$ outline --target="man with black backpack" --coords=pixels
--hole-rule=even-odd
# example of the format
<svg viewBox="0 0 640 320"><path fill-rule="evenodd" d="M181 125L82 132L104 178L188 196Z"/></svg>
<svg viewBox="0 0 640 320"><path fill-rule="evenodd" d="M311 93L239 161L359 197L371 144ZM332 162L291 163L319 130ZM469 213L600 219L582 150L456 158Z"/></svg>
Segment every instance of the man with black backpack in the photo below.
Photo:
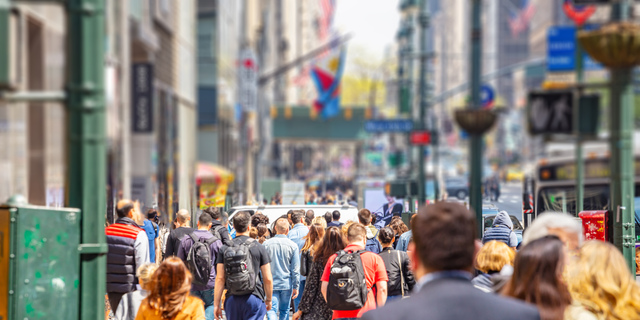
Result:
<svg viewBox="0 0 640 320"><path fill-rule="evenodd" d="M249 237L251 217L250 212L242 211L235 214L232 220L236 233L232 246L224 245L218 253L217 262L217 275L215 289L214 311L215 319L222 319L221 299L224 289L227 289L224 308L227 319L240 320L262 320L272 305L273 279L271 271L269 255L264 246L254 239Z"/></svg>
<svg viewBox="0 0 640 320"><path fill-rule="evenodd" d="M210 230L212 234L217 235L220 239L224 245L231 246L232 244L232 240L226 227L222 225L221 219L222 221L222 216L221 211L217 208L213 207L209 207L205 209L204 208L204 212L208 214L212 217L212 225Z"/></svg>
<svg viewBox="0 0 640 320"><path fill-rule="evenodd" d="M222 245L220 238L215 236L209 232L212 224L212 217L208 214L202 213L199 218L197 224L198 229L184 237L178 250L178 257L182 259L185 263L192 275L192 285L191 294L201 299L204 303L206 320L214 320L214 288L216 276L216 257Z"/></svg>
<svg viewBox="0 0 640 320"><path fill-rule="evenodd" d="M322 283L321 291L329 307L334 310L333 319L347 319L358 318L368 311L384 305L387 297L387 285L388 277L383 260L376 254L365 251L366 233L366 227L358 223L354 223L348 228L347 233L348 246L329 258L326 265L321 279ZM375 292L373 289L375 284Z"/></svg>

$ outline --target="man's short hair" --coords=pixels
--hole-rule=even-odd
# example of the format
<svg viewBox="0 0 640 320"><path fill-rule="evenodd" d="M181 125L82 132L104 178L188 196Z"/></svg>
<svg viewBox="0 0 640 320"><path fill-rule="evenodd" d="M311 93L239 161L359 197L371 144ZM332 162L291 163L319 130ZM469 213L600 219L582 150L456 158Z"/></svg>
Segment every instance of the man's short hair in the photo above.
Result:
<svg viewBox="0 0 640 320"><path fill-rule="evenodd" d="M190 214L188 210L184 209L180 209L176 214L177 219L180 224L183 224L189 220L190 220Z"/></svg>
<svg viewBox="0 0 640 320"><path fill-rule="evenodd" d="M442 202L421 208L412 226L412 233L417 253L422 263L427 269L435 271L458 270L467 270L473 266L476 232L476 223L474 215L462 205L446 202Z"/></svg>
<svg viewBox="0 0 640 320"><path fill-rule="evenodd" d="M199 217L198 222L201 228L202 227L207 226L211 224L212 224L213 219L211 215L205 211L206 212L202 212Z"/></svg>
<svg viewBox="0 0 640 320"><path fill-rule="evenodd" d="M366 239L366 227L363 225L359 223L353 223L352 225L348 227L347 232L347 240L351 243L358 241L361 241Z"/></svg>
<svg viewBox="0 0 640 320"><path fill-rule="evenodd" d="M117 204L116 209L116 213L118 218L123 218L128 217L130 211L134 209L134 203L130 200L120 200Z"/></svg>
<svg viewBox="0 0 640 320"><path fill-rule="evenodd" d="M559 212L544 212L536 217L530 225L528 226L523 235L522 245L524 246L533 241L544 237L550 234L548 229L560 229L577 234L580 242L578 245L580 245L583 239L582 224L573 216Z"/></svg>
<svg viewBox="0 0 640 320"><path fill-rule="evenodd" d="M293 212L291 216L291 219L294 224L300 223L301 219L304 217L305 213L303 210L297 210Z"/></svg>
<svg viewBox="0 0 640 320"><path fill-rule="evenodd" d="M247 231L249 226L251 222L251 214L247 211L241 211L237 213L236 213L234 217L233 218L233 226L236 230L239 233L243 233Z"/></svg>
<svg viewBox="0 0 640 320"><path fill-rule="evenodd" d="M284 234L288 231L289 227L289 224L287 220L285 219L280 219L276 221L275 227L277 234Z"/></svg>
<svg viewBox="0 0 640 320"><path fill-rule="evenodd" d="M364 225L368 225L371 224L372 216L370 210L366 209L361 209L358 213L358 218L360 223Z"/></svg>
<svg viewBox="0 0 640 320"><path fill-rule="evenodd" d="M333 221L339 221L340 219L340 211L336 210L332 212L332 217Z"/></svg>
<svg viewBox="0 0 640 320"><path fill-rule="evenodd" d="M315 214L313 210L308 210L305 215L305 221L306 225L310 226L312 223L315 216Z"/></svg>
<svg viewBox="0 0 640 320"><path fill-rule="evenodd" d="M152 208L147 211L147 219L151 220L155 219L158 215L158 213L157 209L153 208Z"/></svg>
<svg viewBox="0 0 640 320"><path fill-rule="evenodd" d="M209 207L203 210L205 212L211 216L213 220L219 220L221 216L220 210L218 208L214 207Z"/></svg>
<svg viewBox="0 0 640 320"><path fill-rule="evenodd" d="M328 224L332 222L332 215L331 213L327 211L324 215L325 220L327 223Z"/></svg>
<svg viewBox="0 0 640 320"><path fill-rule="evenodd" d="M229 216L227 212L222 211L221 214L221 224L224 225L228 222L228 220Z"/></svg>

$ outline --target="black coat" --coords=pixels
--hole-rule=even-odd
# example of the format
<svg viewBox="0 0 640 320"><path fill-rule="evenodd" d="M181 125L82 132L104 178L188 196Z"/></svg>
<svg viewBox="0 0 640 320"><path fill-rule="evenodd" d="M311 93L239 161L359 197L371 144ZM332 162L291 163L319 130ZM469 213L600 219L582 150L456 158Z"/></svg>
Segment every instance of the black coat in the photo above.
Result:
<svg viewBox="0 0 640 320"><path fill-rule="evenodd" d="M387 273L389 279L387 284L388 296L395 296L402 295L402 289L401 284L404 284L404 293L407 297L415 284L415 280L412 272L410 269L410 265L409 258L406 252L398 251L388 247L383 249L384 250L378 254L384 262ZM404 278L404 281L401 281L401 274ZM399 253L400 258L398 261L398 254ZM400 271L402 268L402 274Z"/></svg>
<svg viewBox="0 0 640 320"><path fill-rule="evenodd" d="M392 208L391 210L391 214L395 216L400 216L403 210L403 205L400 203L395 203ZM389 207L389 203L387 203L383 205L383 216L386 215L388 207Z"/></svg>
<svg viewBox="0 0 640 320"><path fill-rule="evenodd" d="M536 307L514 299L507 298L484 292L474 287L469 280L445 278L435 280L426 284L419 292L413 294L410 298L393 301L381 308L365 313L361 319L366 320L413 320L418 318L422 320L507 320L517 319L522 320L539 320L540 316Z"/></svg>

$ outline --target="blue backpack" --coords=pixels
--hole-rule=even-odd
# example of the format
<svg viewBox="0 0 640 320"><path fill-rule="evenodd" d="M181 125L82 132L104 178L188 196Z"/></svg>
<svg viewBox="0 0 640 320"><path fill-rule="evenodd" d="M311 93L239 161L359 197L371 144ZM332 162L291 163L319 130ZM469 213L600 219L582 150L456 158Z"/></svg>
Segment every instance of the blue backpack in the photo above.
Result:
<svg viewBox="0 0 640 320"><path fill-rule="evenodd" d="M379 229L374 236L374 237L370 239L368 238L366 241L365 250L374 253L378 254L382 251L382 247L380 243L377 238L377 237L379 233Z"/></svg>

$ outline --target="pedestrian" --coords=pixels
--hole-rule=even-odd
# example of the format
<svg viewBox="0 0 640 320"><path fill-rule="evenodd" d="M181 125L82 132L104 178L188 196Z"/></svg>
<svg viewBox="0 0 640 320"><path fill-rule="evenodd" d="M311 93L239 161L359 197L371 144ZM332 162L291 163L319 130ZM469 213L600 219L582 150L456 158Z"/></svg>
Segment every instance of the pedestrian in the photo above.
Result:
<svg viewBox="0 0 640 320"><path fill-rule="evenodd" d="M408 230L400 235L398 238L395 249L401 251L406 252L409 244L412 239L413 235L412 230ZM414 223L416 215L417 214L413 214L411 217L410 222L410 228L413 228Z"/></svg>
<svg viewBox="0 0 640 320"><path fill-rule="evenodd" d="M344 249L333 255L328 260L322 275L322 293L329 307L333 310L333 319L344 319L359 318L367 311L384 306L387 296L387 283L388 279L383 260L378 255L364 250L367 239L367 232L366 227L358 223L354 223L348 228L347 235L348 246Z"/></svg>
<svg viewBox="0 0 640 320"><path fill-rule="evenodd" d="M556 212L546 212L536 217L523 234L522 246L525 246L532 241L548 235L554 235L561 239L570 253L577 253L582 243L582 224L573 216L568 214Z"/></svg>
<svg viewBox="0 0 640 320"><path fill-rule="evenodd" d="M269 219L267 216L260 212L258 212L251 217L251 226L256 227L260 224L269 225Z"/></svg>
<svg viewBox="0 0 640 320"><path fill-rule="evenodd" d="M610 243L598 241L588 241L581 248L578 260L568 268L568 286L574 301L566 320L599 319L615 320L634 319L640 319L640 288L633 275L629 270L622 254Z"/></svg>
<svg viewBox="0 0 640 320"><path fill-rule="evenodd" d="M307 210L306 214L305 215L305 224L306 226L310 226L311 225L314 218L315 218L315 214L313 210Z"/></svg>
<svg viewBox="0 0 640 320"><path fill-rule="evenodd" d="M384 216L386 217L390 215L393 216L400 216L402 212L403 208L403 207L402 203L400 203L396 202L395 198L387 195L387 199L388 203L384 204L383 207Z"/></svg>
<svg viewBox="0 0 640 320"><path fill-rule="evenodd" d="M189 295L191 287L192 277L182 260L176 257L168 257L157 269L150 284L148 297L143 300L135 320L201 320L205 319L205 315L203 302L199 299Z"/></svg>
<svg viewBox="0 0 640 320"><path fill-rule="evenodd" d="M117 221L105 229L108 247L107 264L107 292L112 309L117 308L123 295L135 290L137 282L135 276L137 268L149 262L149 241L145 230L139 227L133 219L134 215L140 215L135 210L135 204L129 200L122 200L117 203L116 207Z"/></svg>
<svg viewBox="0 0 640 320"><path fill-rule="evenodd" d="M344 223L340 229L343 236L346 239L348 233L348 229L351 225L355 223L354 221L348 220L345 224Z"/></svg>
<svg viewBox="0 0 640 320"><path fill-rule="evenodd" d="M218 253L214 303L214 311L215 319L222 319L222 309L220 305L223 291L227 290L224 308L227 319L240 320L262 320L272 305L272 299L273 281L269 256L264 246L248 236L251 216L248 211L240 211L233 217L233 225L236 230L236 236L233 240L233 246L223 246Z"/></svg>
<svg viewBox="0 0 640 320"><path fill-rule="evenodd" d="M171 231L167 240L167 246L166 250L165 257L176 256L182 240L185 238L184 237L190 234L195 230L190 227L191 216L188 210L182 209L176 213L176 216L178 225L175 229Z"/></svg>
<svg viewBox="0 0 640 320"><path fill-rule="evenodd" d="M153 278L153 274L158 269L158 265L154 263L149 263L141 266L137 269L136 274L141 289L125 294L122 298L118 306L114 317L119 320L135 320L138 311L142 302L148 295L149 286Z"/></svg>
<svg viewBox="0 0 640 320"><path fill-rule="evenodd" d="M562 277L565 264L565 254L562 241L557 236L545 236L526 245L517 253L514 263L514 271L512 277L501 292L505 296L512 297L537 306L540 313L540 320L563 320L565 311L572 302L570 293Z"/></svg>
<svg viewBox="0 0 640 320"><path fill-rule="evenodd" d="M364 314L363 320L412 320L418 318L433 320L474 319L509 320L517 319L526 320L539 320L539 314L535 307L515 300L485 293L473 287L470 281L476 247L476 229L475 216L462 205L446 202L439 202L421 208L414 221L412 228L414 240L410 243L408 251L417 282L411 297L397 301L379 309Z"/></svg>
<svg viewBox="0 0 640 320"><path fill-rule="evenodd" d="M299 293L300 279L300 249L296 243L286 236L295 230L295 226L290 232L287 220L282 219L277 222L276 227L277 234L263 244L266 249L272 262L273 292L273 301L272 308L267 313L268 320L288 320L291 300L297 298ZM294 213L293 217L296 218L299 213Z"/></svg>
<svg viewBox="0 0 640 320"><path fill-rule="evenodd" d="M327 211L324 215L324 218L328 226L332 221L332 213Z"/></svg>
<svg viewBox="0 0 640 320"><path fill-rule="evenodd" d="M221 240L222 244L227 245L231 245L231 238L227 229L223 224L222 213L218 208L212 207L208 207L203 211L208 214L212 217L212 226L210 232L215 236Z"/></svg>
<svg viewBox="0 0 640 320"><path fill-rule="evenodd" d="M304 238L305 242L301 250L300 257L300 272L301 276L299 293L298 297L294 299L294 312L297 312L299 303L300 303L306 284L306 277L309 273L311 269L311 263L312 265L314 251L318 243L322 238L325 232L326 226L326 222L323 217L315 217L309 229L309 233Z"/></svg>
<svg viewBox="0 0 640 320"><path fill-rule="evenodd" d="M289 210L287 213L287 218L289 223L292 228L294 224L294 223L292 219L292 215L294 212L294 210Z"/></svg>
<svg viewBox="0 0 640 320"><path fill-rule="evenodd" d="M394 248L396 247L399 240L400 235L401 235L409 231L409 229L400 217L396 217L394 216L389 226L395 233L396 237L394 243L392 244Z"/></svg>
<svg viewBox="0 0 640 320"><path fill-rule="evenodd" d="M340 228L344 223L340 222L340 215L341 217L340 211L336 210L334 210L331 215L332 219L331 222L327 223L327 225L328 227L333 226Z"/></svg>
<svg viewBox="0 0 640 320"><path fill-rule="evenodd" d="M152 208L147 211L146 218L143 223L142 227L145 231L149 240L149 248L150 262L155 263L156 261L156 256L160 256L159 252L160 248L160 241L159 237L160 233L158 225L159 218L158 213L156 209Z"/></svg>
<svg viewBox="0 0 640 320"><path fill-rule="evenodd" d="M160 222L160 230L159 235L161 251L161 258L163 259L158 259L158 261L164 260L164 259L166 255L166 250L167 242L170 232L178 226L177 221L177 217L176 219L175 217L168 227L164 222Z"/></svg>
<svg viewBox="0 0 640 320"><path fill-rule="evenodd" d="M415 285L415 281L412 270L410 268L410 262L407 253L393 249L393 245L395 234L393 230L389 227L385 227L380 230L378 237L383 248L379 255L382 259L384 263L388 278L387 289L387 302L409 296L411 291Z"/></svg>
<svg viewBox="0 0 640 320"><path fill-rule="evenodd" d="M197 223L197 229L183 239L179 248L177 255L186 265L192 276L192 283L191 294L203 300L206 320L213 320L214 316L213 309L214 289L216 274L216 258L219 251L223 244L218 233L214 234L211 233L213 217L205 211L200 216Z"/></svg>
<svg viewBox="0 0 640 320"><path fill-rule="evenodd" d="M483 244L487 243L489 241L495 240L503 242L509 246L513 248L517 247L518 243L517 237L513 229L513 223L511 219L506 211L500 211L495 217L493 221L492 227L487 229L484 233L482 240Z"/></svg>
<svg viewBox="0 0 640 320"><path fill-rule="evenodd" d="M365 249L376 254L381 252L382 247L377 239L378 234L379 230L372 225L372 213L367 209L361 209L358 213L358 218L361 224L365 226L366 234L366 240Z"/></svg>
<svg viewBox="0 0 640 320"><path fill-rule="evenodd" d="M309 227L305 226L304 219L305 212L301 210L296 210L291 216L291 218L294 223L293 227L288 233L288 238L294 242L298 247L300 251L303 246L305 241L304 238L309 233Z"/></svg>
<svg viewBox="0 0 640 320"><path fill-rule="evenodd" d="M492 277L502 271L505 266L512 266L516 255L515 251L503 242L492 240L483 245L476 257L476 269L482 272L471 281L475 287L486 292L493 292L493 286Z"/></svg>
<svg viewBox="0 0 640 320"><path fill-rule="evenodd" d="M313 247L313 260L307 278L307 280L297 312L293 316L293 320L327 320L332 318L334 312L328 306L322 292L322 283L321 278L328 260L332 256L346 247L346 243L340 230L336 227L327 227L321 240Z"/></svg>

